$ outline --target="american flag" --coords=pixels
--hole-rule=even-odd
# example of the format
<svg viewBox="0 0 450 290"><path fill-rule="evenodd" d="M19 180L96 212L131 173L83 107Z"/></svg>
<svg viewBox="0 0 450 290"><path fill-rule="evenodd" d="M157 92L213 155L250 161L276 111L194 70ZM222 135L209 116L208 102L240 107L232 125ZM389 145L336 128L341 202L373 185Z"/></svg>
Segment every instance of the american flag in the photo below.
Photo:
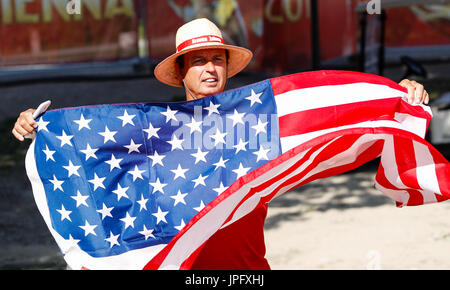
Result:
<svg viewBox="0 0 450 290"><path fill-rule="evenodd" d="M440 153L423 139L431 117L431 110L423 105L411 105L406 102L406 91L394 82L379 76L354 72L334 71L318 71L278 77L195 101L174 103L147 103L108 105L68 108L48 111L38 118L37 134L27 153L26 167L38 208L70 267L74 269L188 269L204 243L215 233L250 213L259 203L266 203L280 194L319 178L323 178L351 170L381 155L379 170L375 178L375 186L402 206L444 201L449 197L449 163Z"/></svg>

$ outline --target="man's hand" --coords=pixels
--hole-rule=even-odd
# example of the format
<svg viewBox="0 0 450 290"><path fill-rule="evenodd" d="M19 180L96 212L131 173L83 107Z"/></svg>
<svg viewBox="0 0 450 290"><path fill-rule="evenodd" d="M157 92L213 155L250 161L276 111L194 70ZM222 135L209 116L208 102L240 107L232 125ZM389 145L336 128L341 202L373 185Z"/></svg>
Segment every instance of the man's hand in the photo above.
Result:
<svg viewBox="0 0 450 290"><path fill-rule="evenodd" d="M429 100L429 96L425 89L423 85L413 80L404 79L398 84L401 86L407 88L408 92L408 102L411 104L428 104Z"/></svg>
<svg viewBox="0 0 450 290"><path fill-rule="evenodd" d="M38 125L37 124L33 117L33 113L35 112L35 109L28 109L20 114L17 120L13 129L12 130L12 134L20 141L24 141L24 136L25 136L32 133Z"/></svg>

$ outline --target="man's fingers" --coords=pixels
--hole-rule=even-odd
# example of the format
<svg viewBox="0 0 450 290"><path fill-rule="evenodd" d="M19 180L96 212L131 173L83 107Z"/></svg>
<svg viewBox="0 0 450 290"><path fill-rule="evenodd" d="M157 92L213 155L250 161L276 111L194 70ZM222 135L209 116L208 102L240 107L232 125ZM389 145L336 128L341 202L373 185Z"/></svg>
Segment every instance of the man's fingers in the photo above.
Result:
<svg viewBox="0 0 450 290"><path fill-rule="evenodd" d="M413 104L419 104L423 103L428 104L429 100L429 96L425 89L423 85L413 80L404 79L398 84L400 85L408 90L408 97L407 99L408 103Z"/></svg>
<svg viewBox="0 0 450 290"><path fill-rule="evenodd" d="M12 133L15 137L17 139L20 141L24 141L24 138L22 134L21 136L21 134L17 132L15 128L13 128Z"/></svg>
<svg viewBox="0 0 450 290"><path fill-rule="evenodd" d="M425 90L424 92L425 96L424 99L424 103L427 104L429 103L429 95Z"/></svg>
<svg viewBox="0 0 450 290"><path fill-rule="evenodd" d="M32 133L38 125L34 119L33 116L34 109L28 109L20 114L14 126L13 131L12 131L14 136L21 141L23 141L23 137L27 135Z"/></svg>
<svg viewBox="0 0 450 290"><path fill-rule="evenodd" d="M17 133L22 134L20 135L24 136L32 132L32 130L30 131L28 131L19 124L21 123L16 122L16 126L15 124L14 129L15 129Z"/></svg>
<svg viewBox="0 0 450 290"><path fill-rule="evenodd" d="M413 104L415 97L415 88L413 86L409 85L407 85L408 95L408 103Z"/></svg>
<svg viewBox="0 0 450 290"><path fill-rule="evenodd" d="M414 81L412 81L413 85L415 89L415 103L418 104L423 102L425 97L424 94L424 87L423 85L418 83Z"/></svg>
<svg viewBox="0 0 450 290"><path fill-rule="evenodd" d="M27 113L23 115L25 116L23 116L28 125L34 128L38 128L36 127L38 126L36 121L34 120L33 115L34 110Z"/></svg>
<svg viewBox="0 0 450 290"><path fill-rule="evenodd" d="M18 125L27 132L23 135L30 133L32 133L33 132L35 128L31 125L25 120L21 119L23 120L18 121Z"/></svg>

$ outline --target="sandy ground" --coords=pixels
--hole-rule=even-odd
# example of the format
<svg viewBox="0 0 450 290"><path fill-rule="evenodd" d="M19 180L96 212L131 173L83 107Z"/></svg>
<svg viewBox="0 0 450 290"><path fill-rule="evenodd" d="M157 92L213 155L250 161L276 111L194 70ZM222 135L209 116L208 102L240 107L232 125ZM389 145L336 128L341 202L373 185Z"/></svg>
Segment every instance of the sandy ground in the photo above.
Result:
<svg viewBox="0 0 450 290"><path fill-rule="evenodd" d="M273 269L350 269L354 270L369 269L450 269L450 202L412 207L397 208L392 201L372 186L376 170L372 167L364 170L312 182L294 191L288 192L271 203L266 223L266 233L267 257Z"/></svg>

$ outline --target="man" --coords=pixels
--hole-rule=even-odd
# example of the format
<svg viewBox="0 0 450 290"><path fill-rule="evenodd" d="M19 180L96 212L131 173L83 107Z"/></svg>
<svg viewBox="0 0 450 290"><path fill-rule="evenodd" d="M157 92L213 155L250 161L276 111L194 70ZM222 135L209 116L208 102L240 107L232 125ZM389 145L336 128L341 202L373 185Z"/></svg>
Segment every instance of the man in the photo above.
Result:
<svg viewBox="0 0 450 290"><path fill-rule="evenodd" d="M252 57L252 53L244 48L224 44L220 31L213 23L206 19L198 19L187 23L178 29L176 36L176 52L160 63L155 69L155 75L158 80L172 86L184 87L187 101L198 99L221 92L225 89L227 79L235 75L247 66ZM232 224L220 230L209 239L201 249L191 269L271 269L265 257L265 248L263 236L264 221L267 213L267 204L262 203L251 213ZM17 139L23 140L23 136L32 132L36 126L36 122L32 119L33 108L21 113L12 132ZM428 103L429 98L423 86L413 81L404 80L399 84L409 89L410 102Z"/></svg>

